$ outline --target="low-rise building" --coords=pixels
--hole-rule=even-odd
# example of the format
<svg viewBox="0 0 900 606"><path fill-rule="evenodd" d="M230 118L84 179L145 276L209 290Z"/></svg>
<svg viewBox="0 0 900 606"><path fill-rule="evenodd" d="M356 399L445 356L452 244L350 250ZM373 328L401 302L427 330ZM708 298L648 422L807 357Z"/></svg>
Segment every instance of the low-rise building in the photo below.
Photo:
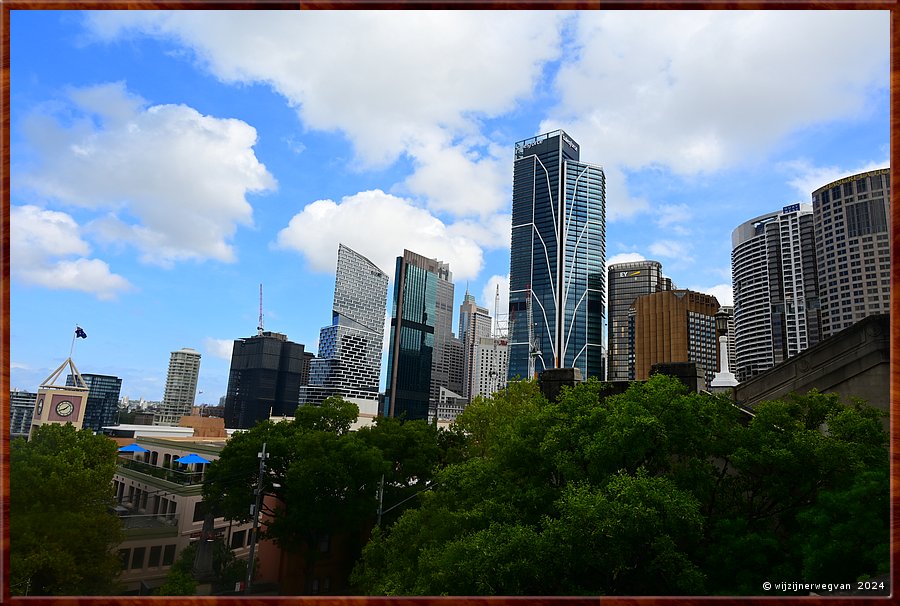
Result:
<svg viewBox="0 0 900 606"><path fill-rule="evenodd" d="M145 437L134 440L146 452L120 453L120 462L113 481L117 513L124 523L125 539L118 549L124 568L120 578L126 593L144 593L162 584L172 565L185 548L199 539L206 512L202 498L202 483L207 463L180 464L175 460L192 453L209 462L216 460L225 444L226 437ZM214 537L221 538L231 547L237 557L247 558L253 524L237 524L220 517L214 520ZM120 445L124 446L130 439L119 438Z"/></svg>

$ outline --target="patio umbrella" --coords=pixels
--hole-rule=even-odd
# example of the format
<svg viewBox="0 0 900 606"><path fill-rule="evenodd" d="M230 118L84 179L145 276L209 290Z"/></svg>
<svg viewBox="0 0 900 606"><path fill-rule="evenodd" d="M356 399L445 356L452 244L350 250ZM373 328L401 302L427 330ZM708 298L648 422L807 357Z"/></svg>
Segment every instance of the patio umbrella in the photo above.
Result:
<svg viewBox="0 0 900 606"><path fill-rule="evenodd" d="M210 463L210 461L194 453L191 453L187 455L177 459L175 459L175 462L183 464L204 463Z"/></svg>
<svg viewBox="0 0 900 606"><path fill-rule="evenodd" d="M137 452L149 452L149 450L142 447L136 443L132 443L132 444L118 448L118 452L128 452L132 453Z"/></svg>

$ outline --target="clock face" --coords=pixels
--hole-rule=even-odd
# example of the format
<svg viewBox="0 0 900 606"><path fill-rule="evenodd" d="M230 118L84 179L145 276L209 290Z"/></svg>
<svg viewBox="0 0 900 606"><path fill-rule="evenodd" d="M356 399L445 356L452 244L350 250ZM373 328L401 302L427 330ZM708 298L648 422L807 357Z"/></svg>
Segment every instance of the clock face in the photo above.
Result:
<svg viewBox="0 0 900 606"><path fill-rule="evenodd" d="M38 401L37 408L37 416L39 417L41 416L44 402L44 400L42 396Z"/></svg>
<svg viewBox="0 0 900 606"><path fill-rule="evenodd" d="M61 417L66 417L72 414L74 407L71 401L65 400L59 402L56 406L56 413Z"/></svg>

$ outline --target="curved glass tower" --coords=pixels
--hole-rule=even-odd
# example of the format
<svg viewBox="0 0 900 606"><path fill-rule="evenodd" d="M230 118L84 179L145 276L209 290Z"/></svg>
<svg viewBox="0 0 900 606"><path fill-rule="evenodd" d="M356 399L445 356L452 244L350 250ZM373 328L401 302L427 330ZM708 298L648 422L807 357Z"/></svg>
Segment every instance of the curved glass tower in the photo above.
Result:
<svg viewBox="0 0 900 606"><path fill-rule="evenodd" d="M584 378L594 376L603 379L602 324L604 315L605 247L605 176L601 167L580 162L578 144L563 131L558 130L516 143L513 183L509 313L510 332L509 353L509 378L525 378L549 368L579 367Z"/></svg>

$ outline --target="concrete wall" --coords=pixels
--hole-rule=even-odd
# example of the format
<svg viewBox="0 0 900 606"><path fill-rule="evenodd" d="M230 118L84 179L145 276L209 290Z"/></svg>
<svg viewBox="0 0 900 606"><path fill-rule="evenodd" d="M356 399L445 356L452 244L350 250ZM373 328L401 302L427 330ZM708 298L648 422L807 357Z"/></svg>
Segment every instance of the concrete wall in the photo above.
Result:
<svg viewBox="0 0 900 606"><path fill-rule="evenodd" d="M862 398L871 405L887 412L890 407L890 328L889 315L883 314L868 317L797 355L766 372L738 385L734 390L736 403L751 407L762 401L779 399L792 392L805 393L814 388L824 393L837 393L845 403L849 403L852 397Z"/></svg>

